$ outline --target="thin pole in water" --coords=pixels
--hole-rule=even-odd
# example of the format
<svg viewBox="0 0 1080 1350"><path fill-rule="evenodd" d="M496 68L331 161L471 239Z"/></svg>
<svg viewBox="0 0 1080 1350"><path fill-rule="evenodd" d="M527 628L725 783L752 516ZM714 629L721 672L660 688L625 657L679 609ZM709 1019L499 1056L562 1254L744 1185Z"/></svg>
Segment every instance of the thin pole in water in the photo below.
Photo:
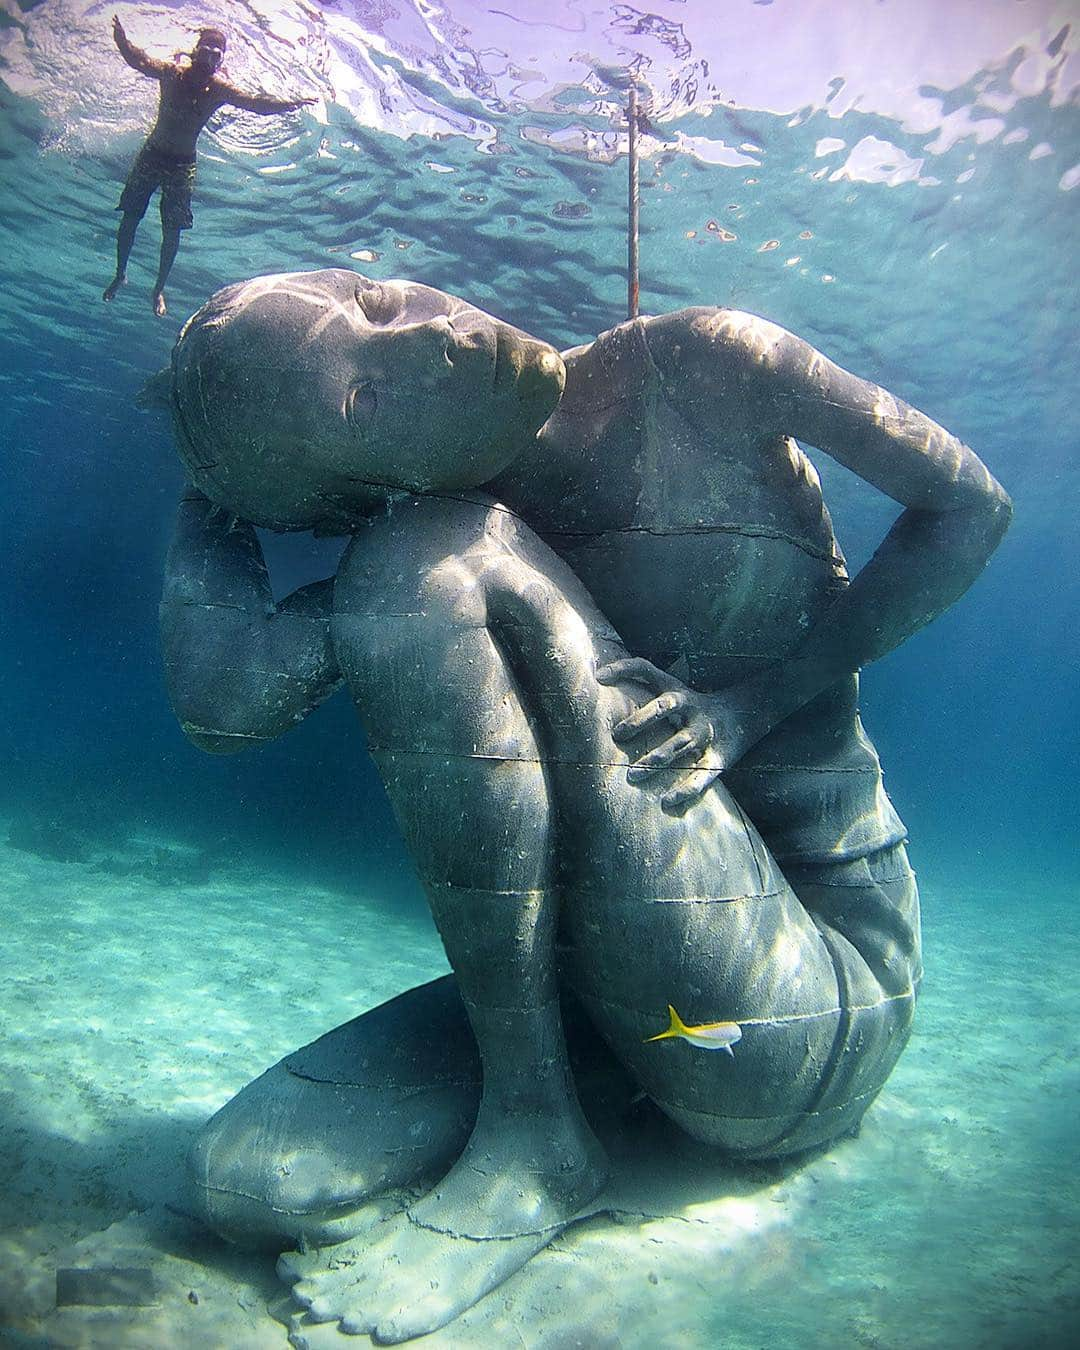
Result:
<svg viewBox="0 0 1080 1350"><path fill-rule="evenodd" d="M629 169L628 182L628 297L627 302L628 320L638 317L639 305L639 180L637 137L638 131L638 95L635 83L632 76L629 85L629 96L627 113L629 128L628 165Z"/></svg>

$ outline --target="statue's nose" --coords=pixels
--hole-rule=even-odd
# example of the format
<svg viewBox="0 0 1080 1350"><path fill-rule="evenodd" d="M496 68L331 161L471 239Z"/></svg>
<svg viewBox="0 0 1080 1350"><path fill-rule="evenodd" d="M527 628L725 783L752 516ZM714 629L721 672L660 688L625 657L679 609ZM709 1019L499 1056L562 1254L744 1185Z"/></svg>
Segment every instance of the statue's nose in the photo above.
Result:
<svg viewBox="0 0 1080 1350"><path fill-rule="evenodd" d="M469 322L467 316L456 316L452 319L444 314L425 321L419 325L421 340L430 346L433 352L453 366L460 360L468 360L478 355L494 358L494 342L484 325Z"/></svg>

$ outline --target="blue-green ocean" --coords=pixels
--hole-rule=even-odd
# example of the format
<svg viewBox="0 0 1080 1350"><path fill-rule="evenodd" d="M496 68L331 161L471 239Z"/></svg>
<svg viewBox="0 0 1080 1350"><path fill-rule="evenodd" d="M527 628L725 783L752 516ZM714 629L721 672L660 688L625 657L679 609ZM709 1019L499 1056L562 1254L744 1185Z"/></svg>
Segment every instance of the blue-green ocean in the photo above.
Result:
<svg viewBox="0 0 1080 1350"><path fill-rule="evenodd" d="M622 1217L609 1270L603 1232L544 1254L534 1302L525 1270L501 1310L441 1334L440 1345L1064 1347L1080 1324L1080 1068L1073 992L1080 980L1080 416L1080 9L1074 0L224 0L105 5L93 0L0 0L0 972L0 1018L7 1026L0 1094L0 1340L37 1345L286 1345L272 1268L166 1227L182 1209L182 1159L195 1128L232 1093L296 1044L446 967L349 699L340 694L276 743L237 757L203 756L183 738L165 697L156 620L162 570L183 475L166 418L136 405L143 383L167 363L181 323L219 286L263 273L336 267L448 289L563 350L626 317L627 143L622 99L607 68L632 66L648 98L640 151L641 312L707 304L750 310L802 335L836 361L917 406L973 447L1014 499L1015 522L984 574L955 608L863 674L862 715L907 828L924 899L925 1004L912 1045L861 1135L810 1177L787 1173L760 1209L785 1214L783 1233L728 1209L664 1268L660 1240ZM114 8L136 42L161 56L188 50L202 23L226 29L230 78L247 88L317 100L302 112L268 117L224 109L202 135L194 208L158 319L149 306L160 228L153 204L137 237L126 288L107 306L120 188L155 110L156 88L122 63L109 32ZM54 1271L103 1263L153 1268L162 1289L180 1257L176 1311L58 1307ZM851 570L873 555L897 506L810 447ZM265 540L277 593L329 571L341 543L298 535ZM685 1221L733 1189L717 1170L654 1203ZM736 1190L750 1207L759 1182L741 1177ZM127 1248L101 1238L122 1224Z"/></svg>

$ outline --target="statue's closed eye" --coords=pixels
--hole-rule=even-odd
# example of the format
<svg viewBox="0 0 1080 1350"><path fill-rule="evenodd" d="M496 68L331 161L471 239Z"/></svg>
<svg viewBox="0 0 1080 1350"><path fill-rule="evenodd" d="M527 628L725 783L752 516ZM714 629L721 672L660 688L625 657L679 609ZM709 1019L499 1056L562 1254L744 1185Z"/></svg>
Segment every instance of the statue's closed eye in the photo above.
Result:
<svg viewBox="0 0 1080 1350"><path fill-rule="evenodd" d="M346 396L343 410L346 421L356 430L364 431L376 411L377 397L374 386L368 382L361 382L351 387Z"/></svg>

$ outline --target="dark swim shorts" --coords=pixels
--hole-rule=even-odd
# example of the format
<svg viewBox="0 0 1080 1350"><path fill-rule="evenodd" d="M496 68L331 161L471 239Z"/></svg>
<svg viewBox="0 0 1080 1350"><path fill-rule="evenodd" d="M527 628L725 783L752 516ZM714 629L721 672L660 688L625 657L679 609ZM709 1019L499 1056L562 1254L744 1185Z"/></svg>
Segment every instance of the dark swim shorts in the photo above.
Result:
<svg viewBox="0 0 1080 1350"><path fill-rule="evenodd" d="M195 159L182 159L160 151L147 142L137 156L125 184L117 209L140 218L144 215L154 190L161 189L160 211L163 228L188 229L193 226L191 200L196 171Z"/></svg>

